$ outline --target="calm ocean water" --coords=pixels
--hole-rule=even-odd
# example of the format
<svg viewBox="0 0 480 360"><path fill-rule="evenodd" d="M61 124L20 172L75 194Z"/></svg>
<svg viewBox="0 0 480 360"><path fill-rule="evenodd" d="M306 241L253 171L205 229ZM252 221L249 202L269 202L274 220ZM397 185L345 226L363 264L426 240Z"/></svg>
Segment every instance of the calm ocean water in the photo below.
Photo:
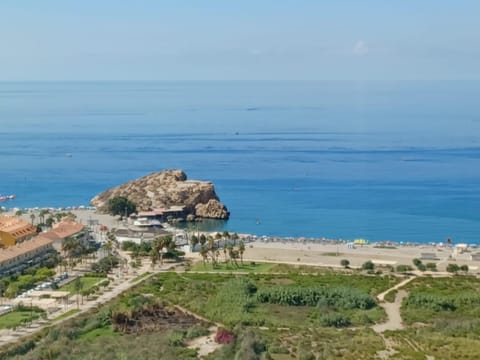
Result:
<svg viewBox="0 0 480 360"><path fill-rule="evenodd" d="M443 241L450 236L457 242L480 243L480 82L388 82L382 83L324 82L131 82L127 83L0 83L0 194L17 194L17 200L4 204L11 207L64 206L87 204L94 195L107 188L152 172L168 168L183 168L190 178L214 181L219 198L231 209L231 219L222 226L228 230L266 235L348 238L364 237L369 239L424 242Z"/></svg>

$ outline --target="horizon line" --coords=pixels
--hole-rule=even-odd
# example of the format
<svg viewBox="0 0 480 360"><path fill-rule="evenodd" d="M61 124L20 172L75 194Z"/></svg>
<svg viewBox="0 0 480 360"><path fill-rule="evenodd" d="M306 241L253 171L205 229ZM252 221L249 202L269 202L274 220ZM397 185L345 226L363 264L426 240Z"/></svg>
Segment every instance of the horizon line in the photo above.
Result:
<svg viewBox="0 0 480 360"><path fill-rule="evenodd" d="M26 83L53 82L57 83L66 82L76 83L99 82L109 83L146 82L355 82L359 83L364 82L478 82L480 79L473 78L471 79L41 79L29 80L25 79L5 80L0 79L0 83Z"/></svg>

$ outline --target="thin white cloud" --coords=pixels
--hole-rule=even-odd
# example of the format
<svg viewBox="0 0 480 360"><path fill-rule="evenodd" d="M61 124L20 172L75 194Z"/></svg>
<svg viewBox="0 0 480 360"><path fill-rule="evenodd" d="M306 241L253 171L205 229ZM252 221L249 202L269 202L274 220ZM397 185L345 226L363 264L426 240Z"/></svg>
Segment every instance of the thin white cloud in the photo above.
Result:
<svg viewBox="0 0 480 360"><path fill-rule="evenodd" d="M362 40L358 40L354 45L352 50L354 55L359 56L363 56L367 54L368 54L369 50L368 46L366 42Z"/></svg>

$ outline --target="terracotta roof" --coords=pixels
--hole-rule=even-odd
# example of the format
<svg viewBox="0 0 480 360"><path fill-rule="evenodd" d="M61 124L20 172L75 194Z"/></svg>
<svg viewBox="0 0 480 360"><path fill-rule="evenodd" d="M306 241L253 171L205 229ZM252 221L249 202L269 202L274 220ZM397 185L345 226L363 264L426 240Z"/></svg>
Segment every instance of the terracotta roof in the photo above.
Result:
<svg viewBox="0 0 480 360"><path fill-rule="evenodd" d="M0 249L0 263L6 260L14 259L20 255L27 253L50 244L54 241L52 240L40 237L35 238L21 243L14 246L11 246L4 249Z"/></svg>
<svg viewBox="0 0 480 360"><path fill-rule="evenodd" d="M58 236L55 232L51 231L47 232L40 233L37 237L38 238L43 238L48 239L53 241L57 240L61 240L62 238Z"/></svg>
<svg viewBox="0 0 480 360"><path fill-rule="evenodd" d="M6 232L10 234L16 238L22 237L27 235L31 235L36 233L36 227L24 220L20 218L12 216L0 216L0 231Z"/></svg>
<svg viewBox="0 0 480 360"><path fill-rule="evenodd" d="M58 237L62 238L66 238L70 236L74 235L78 233L84 229L84 226L81 224L69 219L65 219L60 222L54 225L51 232L55 233Z"/></svg>

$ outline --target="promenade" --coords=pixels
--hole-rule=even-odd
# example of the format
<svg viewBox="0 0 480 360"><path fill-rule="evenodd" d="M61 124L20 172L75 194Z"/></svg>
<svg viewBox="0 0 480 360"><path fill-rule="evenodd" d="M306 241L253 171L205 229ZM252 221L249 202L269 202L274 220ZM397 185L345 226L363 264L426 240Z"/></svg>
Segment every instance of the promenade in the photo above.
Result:
<svg viewBox="0 0 480 360"><path fill-rule="evenodd" d="M154 268L151 267L151 262L145 259L142 263L141 267L136 269L130 268L126 274L119 272L113 275L114 280L109 286L110 290L107 290L95 299L88 301L84 299L83 304L79 304L78 311L73 313L69 316L63 317L58 320L54 320L65 314L72 310L77 309L77 295L70 296L68 300L68 306L62 308L57 311L50 313L46 319L38 319L26 326L17 327L16 329L4 329L0 330L0 347L7 344L12 343L27 337L48 327L59 324L72 318L102 305L143 281L147 278L162 271L166 271L178 265L177 263L166 263L162 266L158 265ZM119 251L120 257L127 258L125 252ZM142 276L148 272L148 275Z"/></svg>

